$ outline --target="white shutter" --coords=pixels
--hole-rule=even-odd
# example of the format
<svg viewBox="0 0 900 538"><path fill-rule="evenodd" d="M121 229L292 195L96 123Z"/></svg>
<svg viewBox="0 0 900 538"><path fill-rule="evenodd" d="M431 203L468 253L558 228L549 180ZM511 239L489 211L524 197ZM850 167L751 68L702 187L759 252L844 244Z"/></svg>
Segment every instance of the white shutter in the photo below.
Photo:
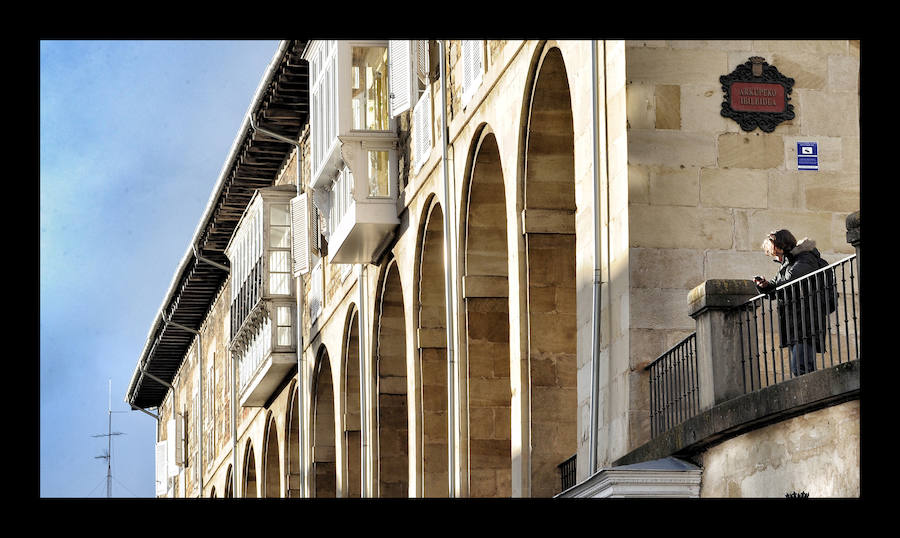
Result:
<svg viewBox="0 0 900 538"><path fill-rule="evenodd" d="M305 193L291 199L290 203L292 246L293 276L296 277L302 274L306 274L310 269L310 232L309 228L310 216L308 195Z"/></svg>
<svg viewBox="0 0 900 538"><path fill-rule="evenodd" d="M323 281L322 264L318 263L312 270L310 278L310 291L307 298L308 302L310 322L316 321L322 309L323 303L323 289L324 285Z"/></svg>
<svg viewBox="0 0 900 538"><path fill-rule="evenodd" d="M464 107L469 102L480 85L482 79L483 63L483 41L477 40L463 40L461 43L462 48L461 53L463 75L462 92L462 103Z"/></svg>
<svg viewBox="0 0 900 538"><path fill-rule="evenodd" d="M388 47L388 59L391 115L395 117L410 108L414 99L415 75L412 70L412 53L411 40L390 40Z"/></svg>
<svg viewBox="0 0 900 538"><path fill-rule="evenodd" d="M156 467L155 484L155 492L157 496L164 495L166 494L168 487L168 479L167 456L168 452L167 445L167 440L156 442L155 451L155 463Z"/></svg>
<svg viewBox="0 0 900 538"><path fill-rule="evenodd" d="M167 426L168 431L167 436L168 445L167 456L167 463L170 477L178 474L179 470L178 468L184 464L184 455L183 450L184 446L183 437L183 423L182 416L176 414L173 418L168 421Z"/></svg>
<svg viewBox="0 0 900 538"><path fill-rule="evenodd" d="M417 40L415 43L415 63L418 76L426 86L430 83L430 74L431 68L429 50L429 40Z"/></svg>
<svg viewBox="0 0 900 538"><path fill-rule="evenodd" d="M431 93L430 88L424 92L414 108L413 115L413 151L414 173L417 173L430 154L430 150L432 146L432 118Z"/></svg>

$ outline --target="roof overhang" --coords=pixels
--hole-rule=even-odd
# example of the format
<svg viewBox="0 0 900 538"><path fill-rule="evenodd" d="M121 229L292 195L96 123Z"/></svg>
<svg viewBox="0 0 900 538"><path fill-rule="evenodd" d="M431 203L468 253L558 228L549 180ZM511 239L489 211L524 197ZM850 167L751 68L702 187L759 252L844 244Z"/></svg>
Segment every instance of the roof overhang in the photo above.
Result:
<svg viewBox="0 0 900 538"><path fill-rule="evenodd" d="M228 276L229 261L224 251L256 189L272 186L278 173L294 149L293 145L265 135L253 128L249 119L253 114L258 127L297 141L309 116L309 64L301 57L309 41L301 40L284 40L280 45L261 80L238 132L203 215L179 265L151 328L126 392L125 400L134 410L160 407L178 370Z"/></svg>

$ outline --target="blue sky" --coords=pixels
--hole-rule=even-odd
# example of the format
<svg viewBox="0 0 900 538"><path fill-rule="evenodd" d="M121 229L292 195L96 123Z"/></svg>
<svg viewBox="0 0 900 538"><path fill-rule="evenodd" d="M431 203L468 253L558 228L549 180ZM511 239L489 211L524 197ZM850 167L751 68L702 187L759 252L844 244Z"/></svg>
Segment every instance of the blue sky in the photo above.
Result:
<svg viewBox="0 0 900 538"><path fill-rule="evenodd" d="M107 433L108 387L111 383L112 431L125 433L112 438L112 494L117 497L154 497L155 420L140 411L130 411L124 399L130 378L176 269L189 244L259 82L278 46L278 41L42 41L40 47L40 497L104 497L106 493L106 461L95 458L106 450L106 438L91 436Z"/></svg>

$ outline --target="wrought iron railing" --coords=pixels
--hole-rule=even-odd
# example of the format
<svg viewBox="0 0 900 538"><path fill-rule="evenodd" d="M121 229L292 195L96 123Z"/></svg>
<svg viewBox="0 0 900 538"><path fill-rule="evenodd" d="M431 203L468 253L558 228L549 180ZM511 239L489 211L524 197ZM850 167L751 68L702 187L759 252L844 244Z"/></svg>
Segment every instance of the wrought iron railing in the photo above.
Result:
<svg viewBox="0 0 900 538"><path fill-rule="evenodd" d="M570 457L556 467L560 470L562 491L564 491L576 484L576 458L577 454Z"/></svg>
<svg viewBox="0 0 900 538"><path fill-rule="evenodd" d="M859 358L859 313L858 268L856 255L852 255L781 286L770 293L758 295L737 308L744 389L746 393L779 383L817 369L822 369Z"/></svg>
<svg viewBox="0 0 900 538"><path fill-rule="evenodd" d="M650 410L651 436L655 437L659 434L695 415L699 412L699 389L696 352L696 333L693 333L664 353L644 369L649 370L650 384Z"/></svg>

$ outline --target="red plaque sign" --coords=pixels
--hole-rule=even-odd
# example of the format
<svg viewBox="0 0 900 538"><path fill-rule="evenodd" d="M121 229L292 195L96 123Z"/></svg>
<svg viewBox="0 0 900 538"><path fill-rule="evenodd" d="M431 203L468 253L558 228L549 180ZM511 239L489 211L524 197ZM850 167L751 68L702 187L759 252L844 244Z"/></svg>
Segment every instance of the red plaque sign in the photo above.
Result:
<svg viewBox="0 0 900 538"><path fill-rule="evenodd" d="M780 122L792 120L795 116L790 99L794 80L781 74L775 67L768 64L762 57L755 56L739 66L730 74L719 77L725 98L721 105L721 115L733 119L739 123L742 129L749 132L758 127L765 132L773 132Z"/></svg>
<svg viewBox="0 0 900 538"><path fill-rule="evenodd" d="M779 113L784 112L786 104L784 86L776 83L734 82L731 86L731 109L740 112L770 112Z"/></svg>

